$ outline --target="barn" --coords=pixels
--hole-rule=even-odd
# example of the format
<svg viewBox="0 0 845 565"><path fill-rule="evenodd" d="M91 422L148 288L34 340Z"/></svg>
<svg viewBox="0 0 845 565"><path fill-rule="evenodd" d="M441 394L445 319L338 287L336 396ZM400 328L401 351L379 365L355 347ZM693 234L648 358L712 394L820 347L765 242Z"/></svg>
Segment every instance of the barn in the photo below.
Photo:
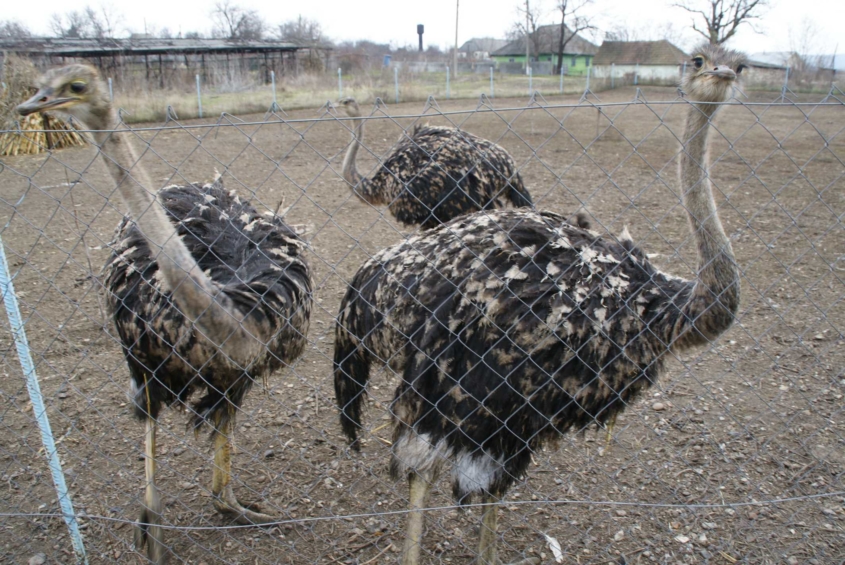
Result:
<svg viewBox="0 0 845 565"><path fill-rule="evenodd" d="M619 79L633 81L634 77L652 84L677 84L680 79L683 63L690 57L679 48L666 40L658 41L605 41L599 48L594 60L593 76L597 78L610 78L612 72L615 79Z"/></svg>

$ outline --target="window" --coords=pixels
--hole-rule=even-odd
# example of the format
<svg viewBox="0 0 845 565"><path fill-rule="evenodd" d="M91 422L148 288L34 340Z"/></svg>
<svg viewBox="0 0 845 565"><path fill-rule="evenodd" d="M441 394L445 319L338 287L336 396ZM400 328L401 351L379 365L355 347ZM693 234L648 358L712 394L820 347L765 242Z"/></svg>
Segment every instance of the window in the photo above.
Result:
<svg viewBox="0 0 845 565"><path fill-rule="evenodd" d="M590 66L591 61L589 57L585 57L585 66L588 67Z"/></svg>
<svg viewBox="0 0 845 565"><path fill-rule="evenodd" d="M508 61L511 62L515 62L515 59L513 58L509 58Z"/></svg>
<svg viewBox="0 0 845 565"><path fill-rule="evenodd" d="M577 66L577 57L573 56L572 58L571 56L571 66L573 67Z"/></svg>

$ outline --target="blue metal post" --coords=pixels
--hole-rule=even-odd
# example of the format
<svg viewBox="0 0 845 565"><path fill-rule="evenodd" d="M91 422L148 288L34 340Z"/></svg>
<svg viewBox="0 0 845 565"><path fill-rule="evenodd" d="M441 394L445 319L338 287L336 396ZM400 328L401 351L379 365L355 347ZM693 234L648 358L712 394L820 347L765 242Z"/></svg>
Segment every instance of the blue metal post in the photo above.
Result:
<svg viewBox="0 0 845 565"><path fill-rule="evenodd" d="M637 85L638 85L638 77L639 63L637 63L635 67L634 83L632 84Z"/></svg>
<svg viewBox="0 0 845 565"><path fill-rule="evenodd" d="M559 90L560 94L563 94L564 90L564 66L561 57L560 70L560 79Z"/></svg>
<svg viewBox="0 0 845 565"><path fill-rule="evenodd" d="M532 69L529 65L528 70L529 87L528 89L529 97L533 92L533 76Z"/></svg>
<svg viewBox="0 0 845 565"><path fill-rule="evenodd" d="M339 95L339 99L343 98L342 76L342 69L338 67L337 75L338 73L338 83Z"/></svg>
<svg viewBox="0 0 845 565"><path fill-rule="evenodd" d="M615 64L611 62L611 71L610 69L611 77L611 89L615 89Z"/></svg>
<svg viewBox="0 0 845 565"><path fill-rule="evenodd" d="M490 97L494 99L494 69L491 65L490 70Z"/></svg>
<svg viewBox="0 0 845 565"><path fill-rule="evenodd" d="M589 91L590 89L590 81L591 71L592 67L587 67L586 81L585 90Z"/></svg>
<svg viewBox="0 0 845 565"><path fill-rule="evenodd" d="M275 72L271 70L270 72L271 76L272 92L273 98L272 103L273 101L273 107L274 111L278 106L277 104L276 85L275 76Z"/></svg>
<svg viewBox="0 0 845 565"><path fill-rule="evenodd" d="M450 94L450 70L448 66L446 66L446 95L447 99L450 99L451 95Z"/></svg>
<svg viewBox="0 0 845 565"><path fill-rule="evenodd" d="M4 304L28 391L34 415L40 430L42 443L44 447L61 510L69 531L77 562L87 565L88 561L83 542L56 448L39 384L36 374L11 276L9 272L4 247L0 238L0 292L3 296Z"/></svg>
<svg viewBox="0 0 845 565"><path fill-rule="evenodd" d="M394 67L394 73L395 95L395 102L399 104L399 90L398 71L398 67Z"/></svg>

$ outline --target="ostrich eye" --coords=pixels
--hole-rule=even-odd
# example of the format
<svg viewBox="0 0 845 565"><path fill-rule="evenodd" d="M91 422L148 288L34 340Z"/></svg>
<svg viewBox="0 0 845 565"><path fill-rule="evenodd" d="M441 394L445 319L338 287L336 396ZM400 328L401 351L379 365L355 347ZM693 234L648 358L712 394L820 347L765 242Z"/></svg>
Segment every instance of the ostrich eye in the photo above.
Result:
<svg viewBox="0 0 845 565"><path fill-rule="evenodd" d="M747 68L746 65L742 64L741 64L737 67L736 72L736 74L739 75Z"/></svg>
<svg viewBox="0 0 845 565"><path fill-rule="evenodd" d="M704 58L700 56L697 56L692 59L693 64L696 69L699 69L703 67L704 62Z"/></svg>
<svg viewBox="0 0 845 565"><path fill-rule="evenodd" d="M70 84L70 91L76 94L80 94L84 92L86 88L86 83L79 81L75 81Z"/></svg>

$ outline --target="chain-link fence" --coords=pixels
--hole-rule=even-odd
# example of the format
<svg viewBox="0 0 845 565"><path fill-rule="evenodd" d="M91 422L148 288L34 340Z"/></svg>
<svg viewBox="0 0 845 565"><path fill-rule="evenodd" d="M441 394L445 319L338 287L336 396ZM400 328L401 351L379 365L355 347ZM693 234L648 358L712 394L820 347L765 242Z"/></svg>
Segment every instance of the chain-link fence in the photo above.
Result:
<svg viewBox="0 0 845 565"><path fill-rule="evenodd" d="M845 108L841 91L822 97L753 93L720 109L711 134L709 175L722 223L733 245L741 278L741 305L731 329L703 348L668 356L661 379L621 413L612 432L590 425L560 436L559 444L534 449L525 479L518 479L503 501L498 533L500 558L537 557L546 563L841 563L845 558L845 279ZM241 120L225 114L217 120L130 128L141 158L129 172L144 168L156 186L211 181L215 176L260 212L279 212L290 225L304 226L305 254L314 282L310 327L303 355L252 389L237 414L232 483L236 494L279 519L264 527L245 527L213 510L211 442L186 430L191 405L179 400L158 419L157 485L161 493L164 540L172 563L280 563L363 564L399 562L403 546L409 494L407 483L389 478L394 390L403 377L389 368L372 370L358 454L350 450L340 430L333 386L334 330L341 301L357 269L382 249L402 242L419 230L398 225L387 210L356 199L340 172L354 123L325 107ZM35 370L24 375L6 315L0 337L0 555L5 563L69 563L76 559L71 526L77 527L91 563L148 562L133 546L133 527L145 497L144 426L134 418L127 366L108 308L102 268L112 249L115 228L126 209L97 149L89 147L0 159L0 231ZM670 90L618 89L572 103L553 103L543 99L389 105L379 104L368 119L357 169L374 172L400 137L422 123L449 125L498 143L512 155L537 208L569 216L584 211L597 234L615 240L625 228L658 269L687 278L696 277L696 241L690 234L678 179L683 119L691 104ZM445 477L435 483L429 500L421 563L475 563L481 511L477 504L458 507ZM26 381L38 376L58 456L45 449ZM59 500L51 471L60 463L70 496Z"/></svg>

